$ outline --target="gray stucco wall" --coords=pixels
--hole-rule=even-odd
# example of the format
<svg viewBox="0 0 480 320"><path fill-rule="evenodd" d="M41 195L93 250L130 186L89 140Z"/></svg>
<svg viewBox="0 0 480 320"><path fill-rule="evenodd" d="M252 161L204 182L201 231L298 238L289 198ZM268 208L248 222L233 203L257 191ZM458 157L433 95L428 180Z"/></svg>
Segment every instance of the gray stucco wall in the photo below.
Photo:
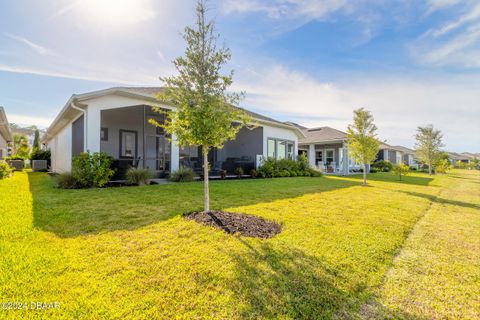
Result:
<svg viewBox="0 0 480 320"><path fill-rule="evenodd" d="M72 157L77 156L82 152L84 151L84 115L82 115L76 120L72 123Z"/></svg>
<svg viewBox="0 0 480 320"><path fill-rule="evenodd" d="M389 150L388 153L388 159L391 163L396 164L396 151L393 151Z"/></svg>
<svg viewBox="0 0 480 320"><path fill-rule="evenodd" d="M239 132L235 140L229 141L225 144L224 148L218 150L217 157L217 161L224 161L227 157L238 158L246 156L250 157L252 161L255 161L256 155L260 155L263 154L263 127L259 127L252 130L246 128L242 128Z"/></svg>

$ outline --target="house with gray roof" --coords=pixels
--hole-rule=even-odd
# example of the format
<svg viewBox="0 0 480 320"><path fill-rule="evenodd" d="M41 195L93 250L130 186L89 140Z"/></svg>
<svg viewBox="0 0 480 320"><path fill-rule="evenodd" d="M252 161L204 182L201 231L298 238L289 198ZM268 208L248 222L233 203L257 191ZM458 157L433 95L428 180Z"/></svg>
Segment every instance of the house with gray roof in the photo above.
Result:
<svg viewBox="0 0 480 320"><path fill-rule="evenodd" d="M303 153L307 155L310 165L318 168L326 173L345 175L349 174L360 169L360 165L351 159L348 154L347 139L347 135L345 132L329 127L306 128L298 125L296 126L304 133L305 137L299 139L299 153Z"/></svg>
<svg viewBox="0 0 480 320"><path fill-rule="evenodd" d="M403 163L413 167L417 166L416 156L414 150L406 147L400 146L392 146L382 141L380 144L379 150L376 161L387 160L393 164L398 164Z"/></svg>
<svg viewBox="0 0 480 320"><path fill-rule="evenodd" d="M171 137L161 128L153 125L148 120L153 119L160 123L165 122L165 114L154 112L155 107L166 111L176 109L172 106L160 103L155 96L163 90L159 87L116 87L82 94L72 95L47 130L42 142L51 150L52 170L56 172L67 172L71 170L72 158L82 152L104 152L113 157L118 174L116 178L121 179L121 175L131 166L149 169L158 177L162 177L182 166L201 172L202 164L201 150L199 146L180 147L176 142L175 136ZM306 136L298 127L246 110L257 126L252 129L243 128L234 140L227 142L222 149L214 149L210 151L209 158L212 168L212 174L224 169L231 174L240 166L247 174L252 168L256 168L264 157L271 157L279 159L288 158L294 159L298 153L298 141Z"/></svg>
<svg viewBox="0 0 480 320"><path fill-rule="evenodd" d="M5 159L8 155L8 143L12 141L12 135L8 121L3 107L0 106L0 160Z"/></svg>

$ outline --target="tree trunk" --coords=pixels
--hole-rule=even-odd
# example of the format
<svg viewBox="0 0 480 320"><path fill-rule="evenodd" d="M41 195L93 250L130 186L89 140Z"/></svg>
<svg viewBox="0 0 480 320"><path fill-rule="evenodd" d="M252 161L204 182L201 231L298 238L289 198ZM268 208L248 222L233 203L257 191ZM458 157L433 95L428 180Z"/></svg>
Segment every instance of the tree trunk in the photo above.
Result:
<svg viewBox="0 0 480 320"><path fill-rule="evenodd" d="M204 180L204 211L206 212L210 211L209 202L210 198L209 197L209 171L208 154L209 148L204 146L202 149L203 157Z"/></svg>
<svg viewBox="0 0 480 320"><path fill-rule="evenodd" d="M428 165L429 171L429 175L432 175L432 167L430 162Z"/></svg>
<svg viewBox="0 0 480 320"><path fill-rule="evenodd" d="M366 171L367 167L367 166L364 162L363 167L363 186L366 186L367 184L367 171L366 173L367 169Z"/></svg>

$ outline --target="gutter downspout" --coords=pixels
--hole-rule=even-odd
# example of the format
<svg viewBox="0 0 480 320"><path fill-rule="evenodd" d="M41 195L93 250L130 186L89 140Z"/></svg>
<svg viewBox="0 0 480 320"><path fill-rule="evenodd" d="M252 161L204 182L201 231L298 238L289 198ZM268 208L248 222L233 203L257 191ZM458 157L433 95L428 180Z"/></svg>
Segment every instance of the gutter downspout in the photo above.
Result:
<svg viewBox="0 0 480 320"><path fill-rule="evenodd" d="M87 141L88 135L87 136L88 128L88 115L87 111L77 106L76 106L74 101L72 101L70 105L72 108L83 113L84 117L84 150L82 151L86 152L88 149Z"/></svg>

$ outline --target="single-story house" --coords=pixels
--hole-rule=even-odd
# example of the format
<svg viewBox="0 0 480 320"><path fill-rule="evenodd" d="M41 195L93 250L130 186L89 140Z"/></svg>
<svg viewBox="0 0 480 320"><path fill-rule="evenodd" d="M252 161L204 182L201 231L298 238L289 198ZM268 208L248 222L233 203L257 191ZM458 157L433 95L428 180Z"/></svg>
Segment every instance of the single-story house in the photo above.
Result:
<svg viewBox="0 0 480 320"><path fill-rule="evenodd" d="M107 89L81 94L72 95L46 132L43 141L52 153L52 172L67 172L71 170L72 158L84 151L97 152L104 152L113 157L117 172L123 172L130 166L150 169L160 178L182 166L193 168L196 172L201 172L202 164L201 149L197 146L180 147L176 142L175 136L170 137L164 130L149 123L149 119L154 119L161 124L165 119L165 114L153 112L152 107L157 107L166 110L172 110L176 107L163 104L156 99L156 95L163 89L159 87L115 87ZM211 150L209 155L212 173L224 170L231 174L239 167L243 167L245 174L260 164L262 157L293 158L298 154L298 140L305 137L303 133L298 127L249 111L245 111L250 114L257 125L254 129L242 128L235 140L226 142L224 148Z"/></svg>
<svg viewBox="0 0 480 320"><path fill-rule="evenodd" d="M8 143L12 141L12 135L10 130L10 126L9 124L3 107L0 106L0 159L5 159L8 155Z"/></svg>
<svg viewBox="0 0 480 320"><path fill-rule="evenodd" d="M402 156L402 162L407 165L410 166L416 166L418 161L417 160L416 154L415 150L402 146L394 146L393 148L397 149L396 150L401 152Z"/></svg>
<svg viewBox="0 0 480 320"><path fill-rule="evenodd" d="M468 164L472 160L473 160L475 156L472 154L467 153L463 153L447 152L451 163L454 164L458 161Z"/></svg>
<svg viewBox="0 0 480 320"><path fill-rule="evenodd" d="M399 164L403 162L403 152L395 147L387 144L383 142L381 142L379 148L379 152L378 152L376 161L385 160L385 161L389 161L393 164Z"/></svg>
<svg viewBox="0 0 480 320"><path fill-rule="evenodd" d="M346 175L358 170L362 167L349 157L347 143L347 134L339 130L329 127L306 128L306 127L295 125L304 133L305 137L299 139L299 153L303 153L307 155L310 165L317 168L326 173L331 173L343 175Z"/></svg>

